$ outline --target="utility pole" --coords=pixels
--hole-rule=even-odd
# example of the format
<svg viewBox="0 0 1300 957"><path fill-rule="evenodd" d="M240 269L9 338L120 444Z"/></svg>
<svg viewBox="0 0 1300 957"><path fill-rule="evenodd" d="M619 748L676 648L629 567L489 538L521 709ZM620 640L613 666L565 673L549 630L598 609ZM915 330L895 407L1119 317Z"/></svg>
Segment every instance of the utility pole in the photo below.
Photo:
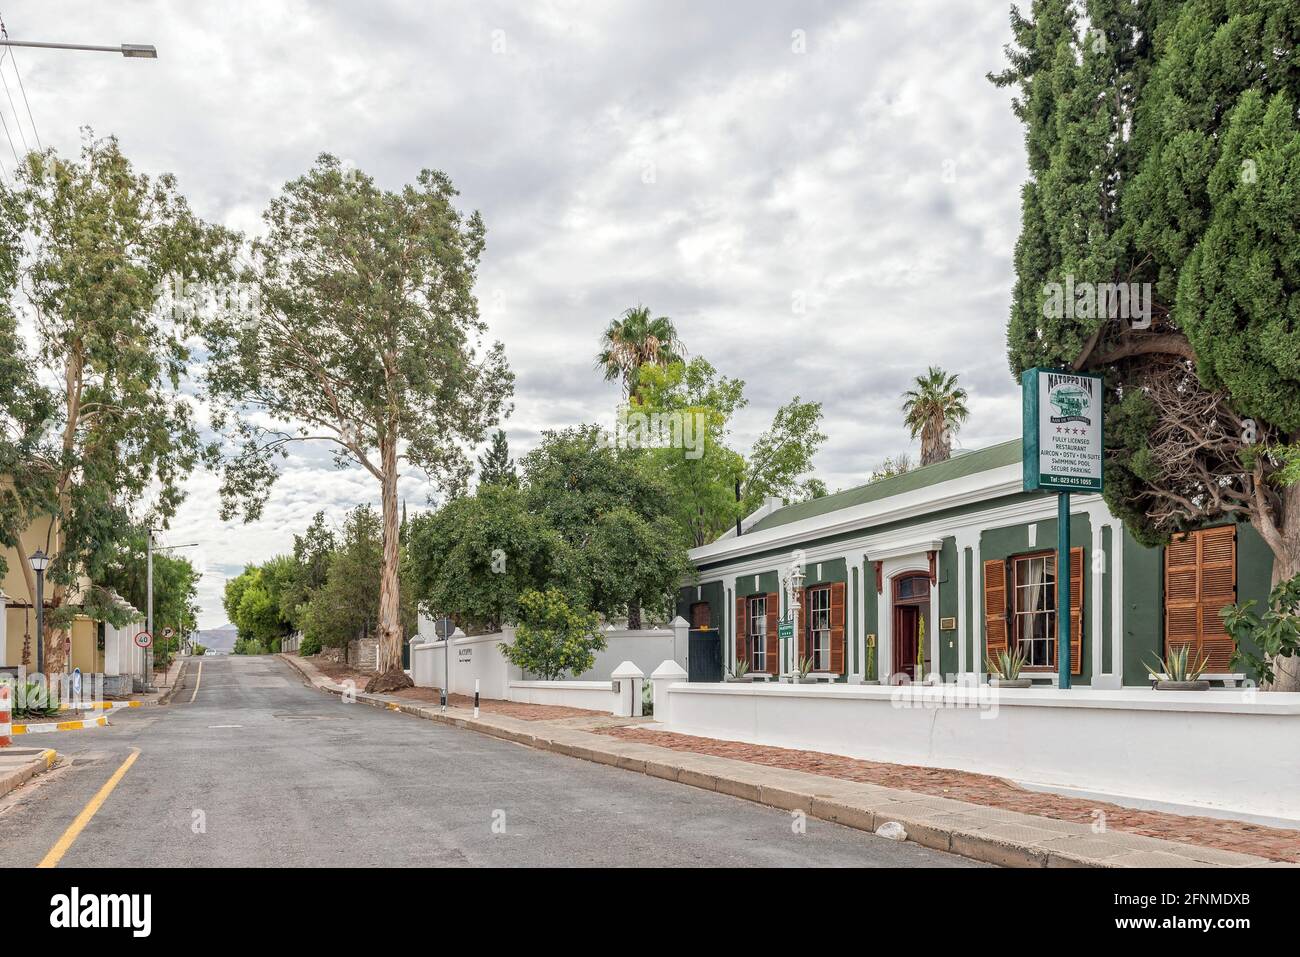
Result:
<svg viewBox="0 0 1300 957"><path fill-rule="evenodd" d="M153 554L155 550L153 540L153 528L146 528L146 537L147 567L146 576L147 602L146 615L146 630L150 636L150 644L146 650L145 675L145 683L147 689L150 684L153 675L154 647L156 639L154 632L153 599ZM198 543L185 544L159 547L158 551L167 551L180 548L196 547Z"/></svg>

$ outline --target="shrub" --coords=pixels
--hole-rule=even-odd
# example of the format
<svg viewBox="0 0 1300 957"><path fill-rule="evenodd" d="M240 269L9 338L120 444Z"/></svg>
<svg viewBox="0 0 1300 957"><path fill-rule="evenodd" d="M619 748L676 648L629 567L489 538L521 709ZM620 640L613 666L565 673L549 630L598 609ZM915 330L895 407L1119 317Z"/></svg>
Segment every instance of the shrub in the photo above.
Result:
<svg viewBox="0 0 1300 957"><path fill-rule="evenodd" d="M59 711L59 701L57 693L43 682L35 681L26 681L21 688L16 688L11 691L13 708L12 714L14 718L48 717L57 715Z"/></svg>
<svg viewBox="0 0 1300 957"><path fill-rule="evenodd" d="M500 646L507 660L529 673L537 675L543 680L557 680L569 672L580 674L593 666L596 652L605 649L607 643L597 629L598 617L595 613L572 607L564 593L557 588L544 591L530 590L521 594L518 600L519 620L514 643Z"/></svg>
<svg viewBox="0 0 1300 957"><path fill-rule="evenodd" d="M316 655L320 653L322 649L322 645L319 637L312 635L310 636L303 636L299 645L299 654L302 658Z"/></svg>

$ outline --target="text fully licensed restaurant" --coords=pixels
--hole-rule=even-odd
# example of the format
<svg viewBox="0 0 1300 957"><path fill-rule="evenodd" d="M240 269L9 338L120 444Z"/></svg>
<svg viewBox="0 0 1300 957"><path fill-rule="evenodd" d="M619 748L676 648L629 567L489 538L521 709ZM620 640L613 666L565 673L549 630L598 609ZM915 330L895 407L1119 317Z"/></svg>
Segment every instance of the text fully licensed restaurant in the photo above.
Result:
<svg viewBox="0 0 1300 957"><path fill-rule="evenodd" d="M773 500L720 539L690 552L700 574L679 592L678 610L701 638L715 632L725 670L742 659L757 676L779 677L810 658L813 675L827 681L914 680L918 674L950 680L961 674L984 675L986 654L1016 645L1027 656L1025 673L1044 683L1058 684L1057 499L1022 489L1022 441L1018 439L819 499L788 505ZM1146 668L1169 645L1189 644L1209 658L1209 677L1219 683L1241 680L1231 669L1233 647L1218 613L1225 604L1254 598L1263 604L1270 587L1271 553L1248 524L1222 524L1193 531L1158 549L1140 546L1109 511L1100 495L1075 491L1069 498L1069 670L1072 685L1108 689L1149 684ZM799 612L791 628L782 629L796 581ZM791 574L797 563L803 580Z"/></svg>

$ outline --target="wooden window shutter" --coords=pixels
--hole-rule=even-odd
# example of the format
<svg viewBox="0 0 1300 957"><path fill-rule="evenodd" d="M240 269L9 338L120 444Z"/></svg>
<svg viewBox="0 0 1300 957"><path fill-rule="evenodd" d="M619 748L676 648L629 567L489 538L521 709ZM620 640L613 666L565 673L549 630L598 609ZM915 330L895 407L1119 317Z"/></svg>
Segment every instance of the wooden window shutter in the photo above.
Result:
<svg viewBox="0 0 1300 957"><path fill-rule="evenodd" d="M779 593L774 592L766 594L766 654L765 658L766 672L773 675L779 674L780 645L778 634L779 606Z"/></svg>
<svg viewBox="0 0 1300 957"><path fill-rule="evenodd" d="M1007 576L1006 563L1002 560L988 560L983 563L984 612L986 633L986 655L990 658L1008 649L1008 621L1006 580Z"/></svg>
<svg viewBox="0 0 1300 957"><path fill-rule="evenodd" d="M747 598L742 596L736 598L736 610L735 657L736 661L749 661L747 615ZM736 662L732 662L733 667Z"/></svg>
<svg viewBox="0 0 1300 957"><path fill-rule="evenodd" d="M845 590L846 586L844 582L834 582L830 589L830 671L837 674L845 674Z"/></svg>
<svg viewBox="0 0 1300 957"><path fill-rule="evenodd" d="M1225 629L1219 611L1236 600L1235 525L1226 525L1196 531L1177 536L1165 547L1165 586L1166 652L1182 646L1191 646L1189 657L1208 657L1207 670L1212 673L1230 672L1235 645Z"/></svg>
<svg viewBox="0 0 1300 957"><path fill-rule="evenodd" d="M1202 530L1199 534L1201 550L1200 603L1200 653L1208 658L1207 670L1212 673L1226 673L1231 671L1231 663L1235 650L1235 643L1226 630L1220 613L1221 609L1236 602L1235 524Z"/></svg>
<svg viewBox="0 0 1300 957"><path fill-rule="evenodd" d="M1084 547L1073 547L1070 556L1070 674L1082 674L1082 625L1084 602Z"/></svg>

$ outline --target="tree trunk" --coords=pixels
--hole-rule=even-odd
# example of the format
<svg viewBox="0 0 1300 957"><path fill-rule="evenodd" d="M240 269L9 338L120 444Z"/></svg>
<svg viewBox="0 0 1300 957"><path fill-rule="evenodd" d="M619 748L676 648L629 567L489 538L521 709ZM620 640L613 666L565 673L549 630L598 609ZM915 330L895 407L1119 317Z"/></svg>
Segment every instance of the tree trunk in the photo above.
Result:
<svg viewBox="0 0 1300 957"><path fill-rule="evenodd" d="M400 611L399 561L400 563L397 444L396 429L391 429L381 439L383 551L377 633L376 665L377 675L366 686L367 692L379 692L412 686L413 682L402 669L401 647L403 639Z"/></svg>
<svg viewBox="0 0 1300 957"><path fill-rule="evenodd" d="M1277 541L1269 541L1274 553L1272 586L1300 575L1300 483L1281 489L1282 503L1280 520L1276 527ZM1274 691L1300 691L1300 656L1284 657L1279 656L1271 660L1275 679L1268 689Z"/></svg>
<svg viewBox="0 0 1300 957"><path fill-rule="evenodd" d="M640 630L642 626L641 604L637 601L633 601L628 603L628 617L627 626L629 630Z"/></svg>

